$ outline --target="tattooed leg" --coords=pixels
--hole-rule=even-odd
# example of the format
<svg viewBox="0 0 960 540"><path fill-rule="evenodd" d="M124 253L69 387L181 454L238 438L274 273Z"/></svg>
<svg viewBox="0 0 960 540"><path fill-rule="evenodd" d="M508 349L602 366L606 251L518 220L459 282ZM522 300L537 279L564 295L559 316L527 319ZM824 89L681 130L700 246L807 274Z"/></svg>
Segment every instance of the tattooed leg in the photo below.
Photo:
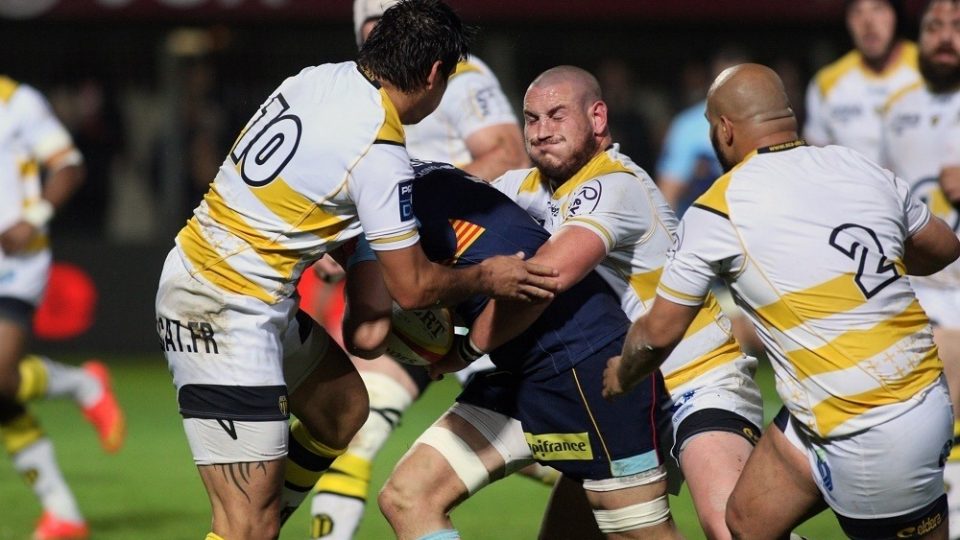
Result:
<svg viewBox="0 0 960 540"><path fill-rule="evenodd" d="M284 464L283 460L220 464L198 466L199 473L209 495L213 514L212 532L221 537L232 540L263 539L278 538L279 532L280 488L282 484Z"/></svg>

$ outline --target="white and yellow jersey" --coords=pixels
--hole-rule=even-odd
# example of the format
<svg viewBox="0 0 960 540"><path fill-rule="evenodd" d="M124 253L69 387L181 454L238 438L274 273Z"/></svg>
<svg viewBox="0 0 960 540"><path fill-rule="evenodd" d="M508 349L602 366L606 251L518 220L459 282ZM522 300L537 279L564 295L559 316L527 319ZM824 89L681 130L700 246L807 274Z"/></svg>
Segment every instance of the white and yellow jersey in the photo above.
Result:
<svg viewBox="0 0 960 540"><path fill-rule="evenodd" d="M648 174L614 146L594 158L553 193L536 168L509 172L492 184L515 200L536 218L543 219L545 228L553 234L563 227L583 227L595 233L606 244L607 256L596 270L620 296L622 309L632 321L644 314L652 304L667 252L672 245L677 219ZM699 376L740 359L742 354L730 332L730 325L711 295L689 330L662 367L667 387L672 393Z"/></svg>
<svg viewBox="0 0 960 540"><path fill-rule="evenodd" d="M799 141L754 152L721 178L686 212L656 293L676 303L693 306L703 302L715 275L726 279L737 302L755 325L775 368L778 393L793 417L821 438L856 433L898 416L921 401L920 393L939 377L942 370L928 320L903 272L903 242L929 222L929 210L909 193L908 184L858 153L840 146L810 147Z"/></svg>
<svg viewBox="0 0 960 540"><path fill-rule="evenodd" d="M226 292L250 296L271 304L290 296L303 270L327 252L363 231L374 250L394 250L416 244L419 238L412 210L412 169L404 145L404 131L397 112L384 91L362 74L354 62L309 67L284 81L247 124L227 156L207 194L177 238L177 245L195 273Z"/></svg>
<svg viewBox="0 0 960 540"><path fill-rule="evenodd" d="M497 79L488 66L472 55L459 63L449 79L448 85L440 104L436 110L417 124L405 126L407 148L410 155L418 159L443 162L462 167L473 160L465 141L474 133L487 127L504 124L517 125L517 118Z"/></svg>
<svg viewBox="0 0 960 540"><path fill-rule="evenodd" d="M68 132L53 113L45 99L36 89L0 75L0 194L0 231L5 230L20 220L24 209L41 199L40 166L61 154L75 150ZM27 252L44 249L47 245L47 236L43 234L36 237Z"/></svg>
<svg viewBox="0 0 960 540"><path fill-rule="evenodd" d="M884 144L884 164L909 183L914 194L928 205L933 214L942 219L956 231L960 232L960 215L949 202L939 186L939 178L941 169L954 163L960 164L960 142L956 141L960 134L960 92L932 94L921 81L890 97L885 109L883 130ZM933 276L910 278L925 286L955 289L960 288L960 263L955 262Z"/></svg>
<svg viewBox="0 0 960 540"><path fill-rule="evenodd" d="M843 145L858 151L875 161L879 161L881 153L881 111L884 104L895 92L919 80L917 48L912 42L900 42L898 56L879 74L866 67L862 56L856 49L820 70L808 86L806 93L806 112L807 118L804 128L804 136L810 144L821 146L832 144Z"/></svg>

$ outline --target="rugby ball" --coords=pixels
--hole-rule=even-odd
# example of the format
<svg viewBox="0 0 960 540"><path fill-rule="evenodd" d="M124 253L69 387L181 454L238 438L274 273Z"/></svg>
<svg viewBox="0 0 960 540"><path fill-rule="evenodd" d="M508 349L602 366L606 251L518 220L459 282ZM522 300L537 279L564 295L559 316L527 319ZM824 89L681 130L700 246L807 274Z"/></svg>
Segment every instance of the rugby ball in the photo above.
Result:
<svg viewBox="0 0 960 540"><path fill-rule="evenodd" d="M394 303L391 319L391 329L386 338L386 353L398 361L407 364L425 366L436 362L443 358L452 347L454 334L454 327L450 310L442 307L420 310L404 310Z"/></svg>

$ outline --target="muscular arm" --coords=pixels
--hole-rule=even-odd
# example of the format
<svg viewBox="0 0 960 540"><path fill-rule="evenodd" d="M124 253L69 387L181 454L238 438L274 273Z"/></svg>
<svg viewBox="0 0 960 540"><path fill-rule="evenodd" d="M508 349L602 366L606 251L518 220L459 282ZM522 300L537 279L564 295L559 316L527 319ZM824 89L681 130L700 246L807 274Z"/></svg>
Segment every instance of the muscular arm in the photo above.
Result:
<svg viewBox="0 0 960 540"><path fill-rule="evenodd" d="M937 272L960 257L960 243L955 232L944 222L935 216L931 216L929 222L916 233L908 238L904 246L904 261L908 275L926 276Z"/></svg>
<svg viewBox="0 0 960 540"><path fill-rule="evenodd" d="M598 266L607 254L605 245L596 233L579 226L567 226L562 228L541 247L531 261L550 267L559 269L559 292L563 292L582 280L584 276ZM502 302L494 300L488 303L484 310L474 322L470 332L471 340L480 350L489 351L496 348L517 336L529 327L546 308L547 302L521 304L514 302Z"/></svg>
<svg viewBox="0 0 960 540"><path fill-rule="evenodd" d="M466 146L472 157L472 161L461 168L473 175L486 181L491 181L499 177L508 170L525 168L530 165L525 151L521 133L519 127L514 123L508 123L489 126L481 129L473 133L466 138Z"/></svg>
<svg viewBox="0 0 960 540"><path fill-rule="evenodd" d="M376 252L383 274L385 284L393 299L404 309L414 309L430 307L436 305L454 305L471 296L480 294L492 297L523 301L550 300L557 288L556 269L525 261L515 256L499 256L488 259L477 265L455 270L429 261L418 243L408 247L394 250Z"/></svg>
<svg viewBox="0 0 960 540"><path fill-rule="evenodd" d="M605 381L604 396L611 397L630 390L658 369L673 348L681 339L699 310L701 306L688 306L675 303L662 297L658 296L649 312L634 322L629 331L620 357L611 359L604 377Z"/></svg>

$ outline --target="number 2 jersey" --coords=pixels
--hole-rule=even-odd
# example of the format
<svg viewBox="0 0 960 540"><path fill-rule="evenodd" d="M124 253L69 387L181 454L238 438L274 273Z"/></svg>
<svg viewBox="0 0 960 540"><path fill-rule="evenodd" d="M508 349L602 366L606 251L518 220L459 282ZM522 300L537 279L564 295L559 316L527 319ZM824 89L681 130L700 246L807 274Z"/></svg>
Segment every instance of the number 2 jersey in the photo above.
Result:
<svg viewBox="0 0 960 540"><path fill-rule="evenodd" d="M583 227L595 233L606 245L607 255L596 270L620 297L621 307L631 320L636 320L650 308L677 223L676 217L649 176L614 145L591 160L554 192L536 168L509 172L493 183L545 224L546 229L555 234L562 227ZM721 312L713 296L709 295L707 301L681 342L661 367L667 386L676 399L693 386L699 387L710 381L730 381L730 370L741 370L737 363L745 359L730 331L730 322ZM751 377L756 361L750 358L747 376L736 377L737 393L745 396L744 402L753 402L751 420L760 424L760 393Z"/></svg>
<svg viewBox="0 0 960 540"><path fill-rule="evenodd" d="M175 241L193 272L225 292L250 296L272 305L292 295L303 270L326 253L363 231L374 250L398 249L415 244L419 238L412 210L412 170L404 144L404 132L397 111L385 92L352 62L309 67L284 81L253 116L229 152L207 194Z"/></svg>
<svg viewBox="0 0 960 540"><path fill-rule="evenodd" d="M775 369L778 394L794 418L821 438L855 433L890 420L919 403L923 392L941 375L942 367L933 341L929 322L903 272L904 241L929 222L929 210L909 194L909 185L855 151L837 146L815 148L798 141L756 151L719 179L685 214L657 293L676 303L693 306L703 302L712 279L718 275L728 281L737 302L754 323Z"/></svg>

